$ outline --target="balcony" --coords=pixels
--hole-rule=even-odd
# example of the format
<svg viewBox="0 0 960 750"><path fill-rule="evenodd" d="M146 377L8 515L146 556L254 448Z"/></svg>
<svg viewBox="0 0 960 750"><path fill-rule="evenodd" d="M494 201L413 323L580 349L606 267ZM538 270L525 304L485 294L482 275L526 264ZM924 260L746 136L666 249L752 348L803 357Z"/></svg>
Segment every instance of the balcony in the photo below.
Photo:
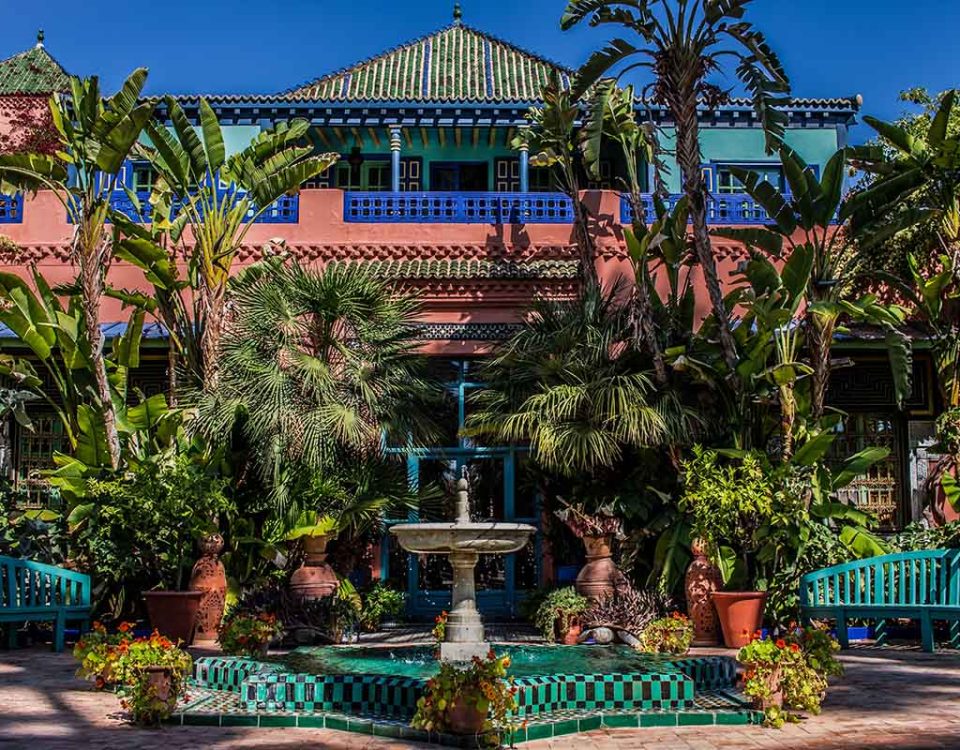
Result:
<svg viewBox="0 0 960 750"><path fill-rule="evenodd" d="M270 206L267 211L255 219L255 223L274 224L297 224L299 220L299 195L283 196ZM135 193L136 198L140 205L139 213L130 196L122 191L117 191L111 194L111 207L132 219L138 219L142 216L149 221L151 209L148 201L150 194L147 190ZM218 191L218 195L221 199L225 197L230 197L231 192L226 188ZM182 206L182 201L177 201L174 205L172 214L176 216ZM257 211L252 207L248 214L249 220Z"/></svg>
<svg viewBox="0 0 960 750"><path fill-rule="evenodd" d="M707 220L710 225L752 225L773 223L765 209L747 194L711 194L707 200ZM622 224L627 225L633 222L633 210L627 195L623 193L620 198L620 218ZM645 193L642 198L647 221L651 221L655 216L653 196ZM672 194L663 201L668 210L672 211L683 196ZM785 195L786 200L790 199L790 195Z"/></svg>
<svg viewBox="0 0 960 750"><path fill-rule="evenodd" d="M23 200L20 194L13 196L0 195L0 224L20 224L23 220Z"/></svg>
<svg viewBox="0 0 960 750"><path fill-rule="evenodd" d="M371 192L348 191L344 193L344 221L354 223L445 223L470 224L571 224L574 216L572 200L560 193L458 192Z"/></svg>

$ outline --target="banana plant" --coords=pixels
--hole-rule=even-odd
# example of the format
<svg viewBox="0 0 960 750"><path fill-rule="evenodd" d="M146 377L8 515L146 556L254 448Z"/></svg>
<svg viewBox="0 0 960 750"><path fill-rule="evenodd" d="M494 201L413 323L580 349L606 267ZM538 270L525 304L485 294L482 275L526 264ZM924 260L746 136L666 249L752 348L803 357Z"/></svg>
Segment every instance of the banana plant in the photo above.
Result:
<svg viewBox="0 0 960 750"><path fill-rule="evenodd" d="M581 188L578 170L580 147L577 140L576 127L581 115L579 102L561 82L558 75L554 72L542 91L543 104L529 109L526 116L529 126L522 129L511 144L514 149L528 148L530 152L530 165L534 167L549 167L555 169L561 189L571 199L574 210L574 230L580 255L581 277L586 286L598 286L599 282L595 266L595 246L592 234L589 230L587 210L580 198Z"/></svg>
<svg viewBox="0 0 960 750"><path fill-rule="evenodd" d="M736 168L732 170L748 195L768 213L770 226L754 228L719 228L712 231L712 235L737 241L754 251L776 259L801 253L811 261L803 264L807 272L798 293L805 296L804 328L811 361L811 417L816 420L823 416L831 365L831 351L836 334L845 330L842 325L843 319L878 324L885 329L897 400L900 404L910 391L911 362L909 341L898 328L904 321L904 310L896 305L882 304L874 294L856 295L857 286L870 274L859 251L883 239L879 233L858 234L851 229L849 218L856 209L855 203L843 201L844 178L847 171L847 152L841 149L832 156L819 177L793 149L783 145L778 153L790 191L786 194L751 170ZM915 217L910 213L904 215L899 225L904 226Z"/></svg>
<svg viewBox="0 0 960 750"><path fill-rule="evenodd" d="M140 103L140 95L147 76L145 68L132 73L114 96L103 99L97 78L71 78L69 94L55 94L50 103L50 109L59 144L55 154L9 154L0 156L0 191L9 194L20 192L35 193L41 189L51 191L63 206L74 228L70 246L71 257L77 268L80 306L78 338L93 376L92 399L103 423L110 466L117 469L121 460L116 412L108 378L99 314L101 300L105 291L107 273L113 259L115 233L108 223L112 193L120 189L122 168L153 111L152 103Z"/></svg>
<svg viewBox="0 0 960 750"><path fill-rule="evenodd" d="M199 104L199 133L174 97L164 100L170 128L157 119L145 124L151 145L140 144L138 150L160 176L149 202L159 214L174 206L176 214L167 227L172 244L178 245L187 258L187 282L197 293L190 320L184 319L188 304L173 304L169 311L186 357L194 357L188 331L195 328L199 353L199 373L204 389L215 389L218 378L218 354L224 322L227 286L233 263L254 222L282 196L297 193L303 183L321 174L338 161L338 153L316 154L305 139L311 124L306 120L279 123L257 135L245 149L228 157L221 126L211 105L202 98ZM169 274L157 275L155 264L164 264L164 247L144 233L133 232L124 246L125 257L146 272L148 280L166 296L185 292L185 288Z"/></svg>

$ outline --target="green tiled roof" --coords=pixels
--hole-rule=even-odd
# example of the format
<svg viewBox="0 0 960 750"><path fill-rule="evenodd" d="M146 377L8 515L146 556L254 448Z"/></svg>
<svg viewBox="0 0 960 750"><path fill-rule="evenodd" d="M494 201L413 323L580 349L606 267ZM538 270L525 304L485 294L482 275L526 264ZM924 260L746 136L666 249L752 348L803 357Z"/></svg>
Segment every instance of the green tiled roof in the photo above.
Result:
<svg viewBox="0 0 960 750"><path fill-rule="evenodd" d="M289 91L284 98L311 101L442 102L466 103L475 102L507 102L522 103L538 101L543 87L555 71L567 86L574 71L456 21L452 25Z"/></svg>
<svg viewBox="0 0 960 750"><path fill-rule="evenodd" d="M545 260L521 262L468 259L417 259L411 260L339 261L334 263L361 263L381 278L416 280L494 279L515 280L538 279L564 280L578 278L579 269L578 260Z"/></svg>
<svg viewBox="0 0 960 750"><path fill-rule="evenodd" d="M32 48L4 60L0 61L0 95L34 94L43 95L65 91L69 88L69 75L59 63L48 53L43 45L43 31L38 34L38 43Z"/></svg>

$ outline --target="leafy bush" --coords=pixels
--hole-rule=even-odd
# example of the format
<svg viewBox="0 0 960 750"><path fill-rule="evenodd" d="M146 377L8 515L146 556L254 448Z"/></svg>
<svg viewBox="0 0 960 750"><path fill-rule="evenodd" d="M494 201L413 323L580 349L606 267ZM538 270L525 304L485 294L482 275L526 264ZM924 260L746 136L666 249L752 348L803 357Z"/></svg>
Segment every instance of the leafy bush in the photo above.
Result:
<svg viewBox="0 0 960 750"><path fill-rule="evenodd" d="M231 655L244 656L255 658L263 655L264 649L273 639L281 635L284 630L283 625L273 613L263 612L255 615L247 614L233 609L224 618L218 630L219 642L224 653Z"/></svg>
<svg viewBox="0 0 960 750"><path fill-rule="evenodd" d="M127 476L89 482L90 501L74 507L68 519L74 538L74 552L80 566L92 575L101 598L107 598L114 612L120 612L139 598L140 591L158 587L177 589L182 587L192 561L194 539L214 529L213 521L232 507L225 493L226 482L186 455L170 459L145 462Z"/></svg>
<svg viewBox="0 0 960 750"><path fill-rule="evenodd" d="M914 522L905 527L902 531L890 540L891 546L898 551L917 551L960 547L960 521L955 521L936 527L929 527L921 523Z"/></svg>
<svg viewBox="0 0 960 750"><path fill-rule="evenodd" d="M640 643L639 650L649 653L686 654L689 650L692 644L694 636L694 629L692 621L680 612L674 612L671 616L657 619L651 622L644 628L640 637Z"/></svg>
<svg viewBox="0 0 960 750"><path fill-rule="evenodd" d="M565 634L574 623L589 609L590 600L577 593L574 587L565 587L551 592L544 598L537 611L535 618L535 624L540 630L543 636L547 641L554 642Z"/></svg>
<svg viewBox="0 0 960 750"><path fill-rule="evenodd" d="M389 587L381 581L376 581L362 597L363 604L360 616L361 627L368 632L372 632L378 629L384 618L396 618L404 615L406 598L405 594Z"/></svg>
<svg viewBox="0 0 960 750"><path fill-rule="evenodd" d="M52 565L62 565L67 559L69 538L66 521L63 515L51 509L20 510L28 498L22 489L15 489L9 479L0 478L0 555L28 559Z"/></svg>
<svg viewBox="0 0 960 750"><path fill-rule="evenodd" d="M585 618L586 624L590 627L606 626L621 629L639 638L646 626L668 609L669 600L662 592L646 589L639 590L629 586L621 586L611 595L592 601Z"/></svg>

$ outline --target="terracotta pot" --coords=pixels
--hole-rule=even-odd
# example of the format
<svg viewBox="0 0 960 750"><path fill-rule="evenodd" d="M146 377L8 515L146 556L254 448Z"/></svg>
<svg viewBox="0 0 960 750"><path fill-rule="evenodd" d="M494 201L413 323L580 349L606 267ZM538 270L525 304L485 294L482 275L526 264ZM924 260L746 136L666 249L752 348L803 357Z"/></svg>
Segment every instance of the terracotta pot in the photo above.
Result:
<svg viewBox="0 0 960 750"><path fill-rule="evenodd" d="M761 628L766 592L713 592L710 597L717 611L722 630L725 645L730 648L740 648L751 642L754 633Z"/></svg>
<svg viewBox="0 0 960 750"><path fill-rule="evenodd" d="M172 671L169 667L153 666L145 667L147 678L147 682L157 700L164 703L168 703L171 699L173 691L173 684Z"/></svg>
<svg viewBox="0 0 960 750"><path fill-rule="evenodd" d="M584 536L582 540L586 551L587 562L577 575L575 587L578 593L588 598L597 599L612 595L624 577L612 559L611 547L612 539L611 535L604 536Z"/></svg>
<svg viewBox="0 0 960 750"><path fill-rule="evenodd" d="M754 708L765 711L770 708L783 708L782 675L782 666L775 665L765 681L769 692L769 698L755 698L753 701ZM747 670L752 670L756 669L756 665L752 664L743 664Z"/></svg>
<svg viewBox="0 0 960 750"><path fill-rule="evenodd" d="M143 593L151 626L173 641L188 646L192 644L196 625L197 613L204 591L149 591Z"/></svg>
<svg viewBox="0 0 960 750"><path fill-rule="evenodd" d="M292 574L289 584L289 589L294 596L301 599L320 599L334 594L338 586L338 579L332 568L326 561L327 556L326 547L330 539L329 535L302 537L302 542L306 555L303 565Z"/></svg>
<svg viewBox="0 0 960 750"><path fill-rule="evenodd" d="M223 617L227 584L224 566L219 559L219 555L225 544L221 534L211 534L201 539L199 545L201 556L193 567L190 583L190 590L204 592L197 613L197 628L195 636L198 641L216 641L217 631Z"/></svg>
<svg viewBox="0 0 960 750"><path fill-rule="evenodd" d="M447 712L446 718L449 731L454 734L467 735L474 735L482 732L486 718L486 714L477 709L475 704L464 701L455 701L454 705Z"/></svg>
<svg viewBox="0 0 960 750"><path fill-rule="evenodd" d="M720 629L716 611L710 597L716 591L722 589L722 574L718 567L711 562L707 555L708 549L704 540L698 538L691 541L692 561L685 574L685 591L687 606L687 613L694 626L694 635L693 646L713 646L719 643Z"/></svg>
<svg viewBox="0 0 960 750"><path fill-rule="evenodd" d="M568 627L565 633L562 634L560 639L563 645L572 646L577 645L583 629L581 624L577 622L572 622Z"/></svg>

